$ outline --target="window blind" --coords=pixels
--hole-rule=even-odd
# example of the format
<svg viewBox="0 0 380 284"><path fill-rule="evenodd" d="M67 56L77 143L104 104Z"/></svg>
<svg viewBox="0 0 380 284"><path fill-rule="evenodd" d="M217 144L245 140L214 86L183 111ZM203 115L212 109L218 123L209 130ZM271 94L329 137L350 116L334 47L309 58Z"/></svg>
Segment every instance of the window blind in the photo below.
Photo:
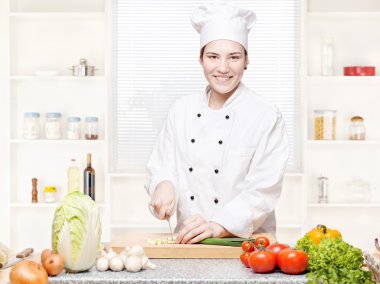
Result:
<svg viewBox="0 0 380 284"><path fill-rule="evenodd" d="M166 118L168 109L178 97L201 92L207 84L198 60L199 56L199 35L192 27L190 21L193 10L205 2L198 0L167 0L163 1L149 0L114 0L113 5L113 60L114 64L112 138L111 165L112 171L134 173L145 172L145 168L160 129ZM242 80L246 86L278 106L285 120L290 146L290 155L287 169L291 171L300 170L300 146L298 62L299 54L299 0L242 0L233 2L238 5L252 10L256 13L257 21L249 36L249 55L250 63Z"/></svg>

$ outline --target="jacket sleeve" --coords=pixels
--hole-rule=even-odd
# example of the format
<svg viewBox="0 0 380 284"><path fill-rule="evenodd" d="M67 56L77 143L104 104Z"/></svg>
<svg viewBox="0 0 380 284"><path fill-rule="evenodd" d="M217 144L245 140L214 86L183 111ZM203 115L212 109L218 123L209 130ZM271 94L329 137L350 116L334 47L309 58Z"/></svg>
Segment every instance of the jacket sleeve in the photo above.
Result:
<svg viewBox="0 0 380 284"><path fill-rule="evenodd" d="M261 139L254 155L251 161L250 167L245 179L245 184L242 190L237 196L227 203L214 214L210 220L215 222L221 225L234 235L241 237L249 237L263 224L268 216L273 212L278 202L281 192L283 176L285 170L288 157L288 142L284 123L280 112L277 112L277 116L272 114L271 123Z"/></svg>
<svg viewBox="0 0 380 284"><path fill-rule="evenodd" d="M175 156L174 137L174 130L175 106L170 108L166 122L161 129L159 134L157 143L154 147L147 166L148 171L149 175L149 181L145 184L145 188L151 197L154 192L158 184L165 180L171 182L176 190L177 191L177 183L178 185L177 177ZM176 197L178 195L176 191Z"/></svg>

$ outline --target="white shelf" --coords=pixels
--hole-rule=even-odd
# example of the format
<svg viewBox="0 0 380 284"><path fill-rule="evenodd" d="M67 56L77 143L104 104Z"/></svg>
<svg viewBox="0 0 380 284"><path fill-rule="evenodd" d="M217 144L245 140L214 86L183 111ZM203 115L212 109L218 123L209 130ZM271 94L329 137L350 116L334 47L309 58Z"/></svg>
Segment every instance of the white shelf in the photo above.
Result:
<svg viewBox="0 0 380 284"><path fill-rule="evenodd" d="M46 203L40 202L42 203L11 203L10 206L12 208L55 208L60 204L58 203ZM96 205L100 208L103 208L104 206L103 202Z"/></svg>
<svg viewBox="0 0 380 284"><path fill-rule="evenodd" d="M308 83L319 84L372 84L380 84L380 76L304 76L304 78Z"/></svg>
<svg viewBox="0 0 380 284"><path fill-rule="evenodd" d="M371 145L378 146L380 145L380 140L308 140L307 143L309 145L332 145L337 146L348 145L367 146Z"/></svg>
<svg viewBox="0 0 380 284"><path fill-rule="evenodd" d="M9 141L12 143L10 144L63 144L92 145L100 145L106 143L104 142L106 141L97 139L98 140L87 140L83 139L79 140L75 140L61 139L57 140L39 139L32 140L22 139L13 139Z"/></svg>
<svg viewBox="0 0 380 284"><path fill-rule="evenodd" d="M93 19L104 19L105 17L105 13L103 12L11 12L10 15L12 18L23 19L73 19L73 18L86 21L86 20Z"/></svg>
<svg viewBox="0 0 380 284"><path fill-rule="evenodd" d="M35 81L60 80L64 80L83 81L103 80L104 80L106 76L87 76L83 77L75 76L38 76L30 75L26 75L24 76L10 76L10 79L15 81L19 81L30 80Z"/></svg>
<svg viewBox="0 0 380 284"><path fill-rule="evenodd" d="M322 204L316 203L307 204L309 208L380 208L380 203L337 203Z"/></svg>
<svg viewBox="0 0 380 284"><path fill-rule="evenodd" d="M306 14L307 18L313 20L335 19L337 20L344 19L350 20L353 19L358 19L369 20L367 19L376 20L380 20L380 12L309 12L307 13Z"/></svg>

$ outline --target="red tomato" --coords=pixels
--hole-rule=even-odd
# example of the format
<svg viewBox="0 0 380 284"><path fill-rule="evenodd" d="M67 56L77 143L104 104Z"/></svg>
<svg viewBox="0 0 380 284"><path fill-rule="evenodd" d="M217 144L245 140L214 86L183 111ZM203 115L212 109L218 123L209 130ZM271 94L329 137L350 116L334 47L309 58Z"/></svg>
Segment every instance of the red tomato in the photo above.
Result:
<svg viewBox="0 0 380 284"><path fill-rule="evenodd" d="M280 268L282 272L289 274L300 274L304 272L307 268L308 264L308 258L307 253L301 250L297 250L288 248L281 251L278 255L278 265Z"/></svg>
<svg viewBox="0 0 380 284"><path fill-rule="evenodd" d="M268 251L255 251L253 252L252 252L248 259L249 265L255 273L268 273L274 270L274 269L276 265L276 258L274 254L272 252Z"/></svg>
<svg viewBox="0 0 380 284"><path fill-rule="evenodd" d="M259 236L255 239L254 244L255 246L259 246L260 245L266 248L270 243L269 239L263 236Z"/></svg>
<svg viewBox="0 0 380 284"><path fill-rule="evenodd" d="M278 260L278 254L283 250L287 248L290 248L287 244L275 243L270 245L267 248L267 250L269 250L275 254L276 258L277 262Z"/></svg>
<svg viewBox="0 0 380 284"><path fill-rule="evenodd" d="M250 257L251 252L247 251L245 252L240 255L240 259L242 263L243 263L245 267L250 268L248 260L249 260L249 255Z"/></svg>
<svg viewBox="0 0 380 284"><path fill-rule="evenodd" d="M247 251L251 252L254 251L254 246L252 241L245 241L241 244L243 245L241 246L243 250L244 251L246 252Z"/></svg>

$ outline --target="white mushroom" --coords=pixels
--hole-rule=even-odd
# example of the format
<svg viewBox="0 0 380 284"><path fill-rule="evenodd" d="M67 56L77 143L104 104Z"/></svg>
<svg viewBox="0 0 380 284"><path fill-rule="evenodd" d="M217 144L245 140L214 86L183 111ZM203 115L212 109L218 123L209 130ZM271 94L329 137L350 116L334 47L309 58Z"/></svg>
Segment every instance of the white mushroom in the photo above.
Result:
<svg viewBox="0 0 380 284"><path fill-rule="evenodd" d="M110 260L112 258L117 255L112 249L113 248L110 248L105 256L107 258Z"/></svg>
<svg viewBox="0 0 380 284"><path fill-rule="evenodd" d="M105 257L99 257L96 261L96 262L95 266L98 271L102 272L108 270L109 266L109 260Z"/></svg>
<svg viewBox="0 0 380 284"><path fill-rule="evenodd" d="M126 266L127 271L132 272L137 272L141 270L142 268L142 258L138 256L133 255L128 257L125 263L125 268Z"/></svg>
<svg viewBox="0 0 380 284"><path fill-rule="evenodd" d="M155 269L156 267L156 265L151 262L150 261L148 257L147 256L143 256L142 259L142 261L143 269L147 269L147 268L151 269Z"/></svg>
<svg viewBox="0 0 380 284"><path fill-rule="evenodd" d="M116 272L121 271L124 269L124 263L122 257L118 255L117 255L113 257L109 260L109 266L111 270Z"/></svg>
<svg viewBox="0 0 380 284"><path fill-rule="evenodd" d="M128 258L130 256L137 256L141 257L145 255L145 252L143 247L138 245L134 245L136 246L133 246L129 249L127 250L127 254Z"/></svg>

